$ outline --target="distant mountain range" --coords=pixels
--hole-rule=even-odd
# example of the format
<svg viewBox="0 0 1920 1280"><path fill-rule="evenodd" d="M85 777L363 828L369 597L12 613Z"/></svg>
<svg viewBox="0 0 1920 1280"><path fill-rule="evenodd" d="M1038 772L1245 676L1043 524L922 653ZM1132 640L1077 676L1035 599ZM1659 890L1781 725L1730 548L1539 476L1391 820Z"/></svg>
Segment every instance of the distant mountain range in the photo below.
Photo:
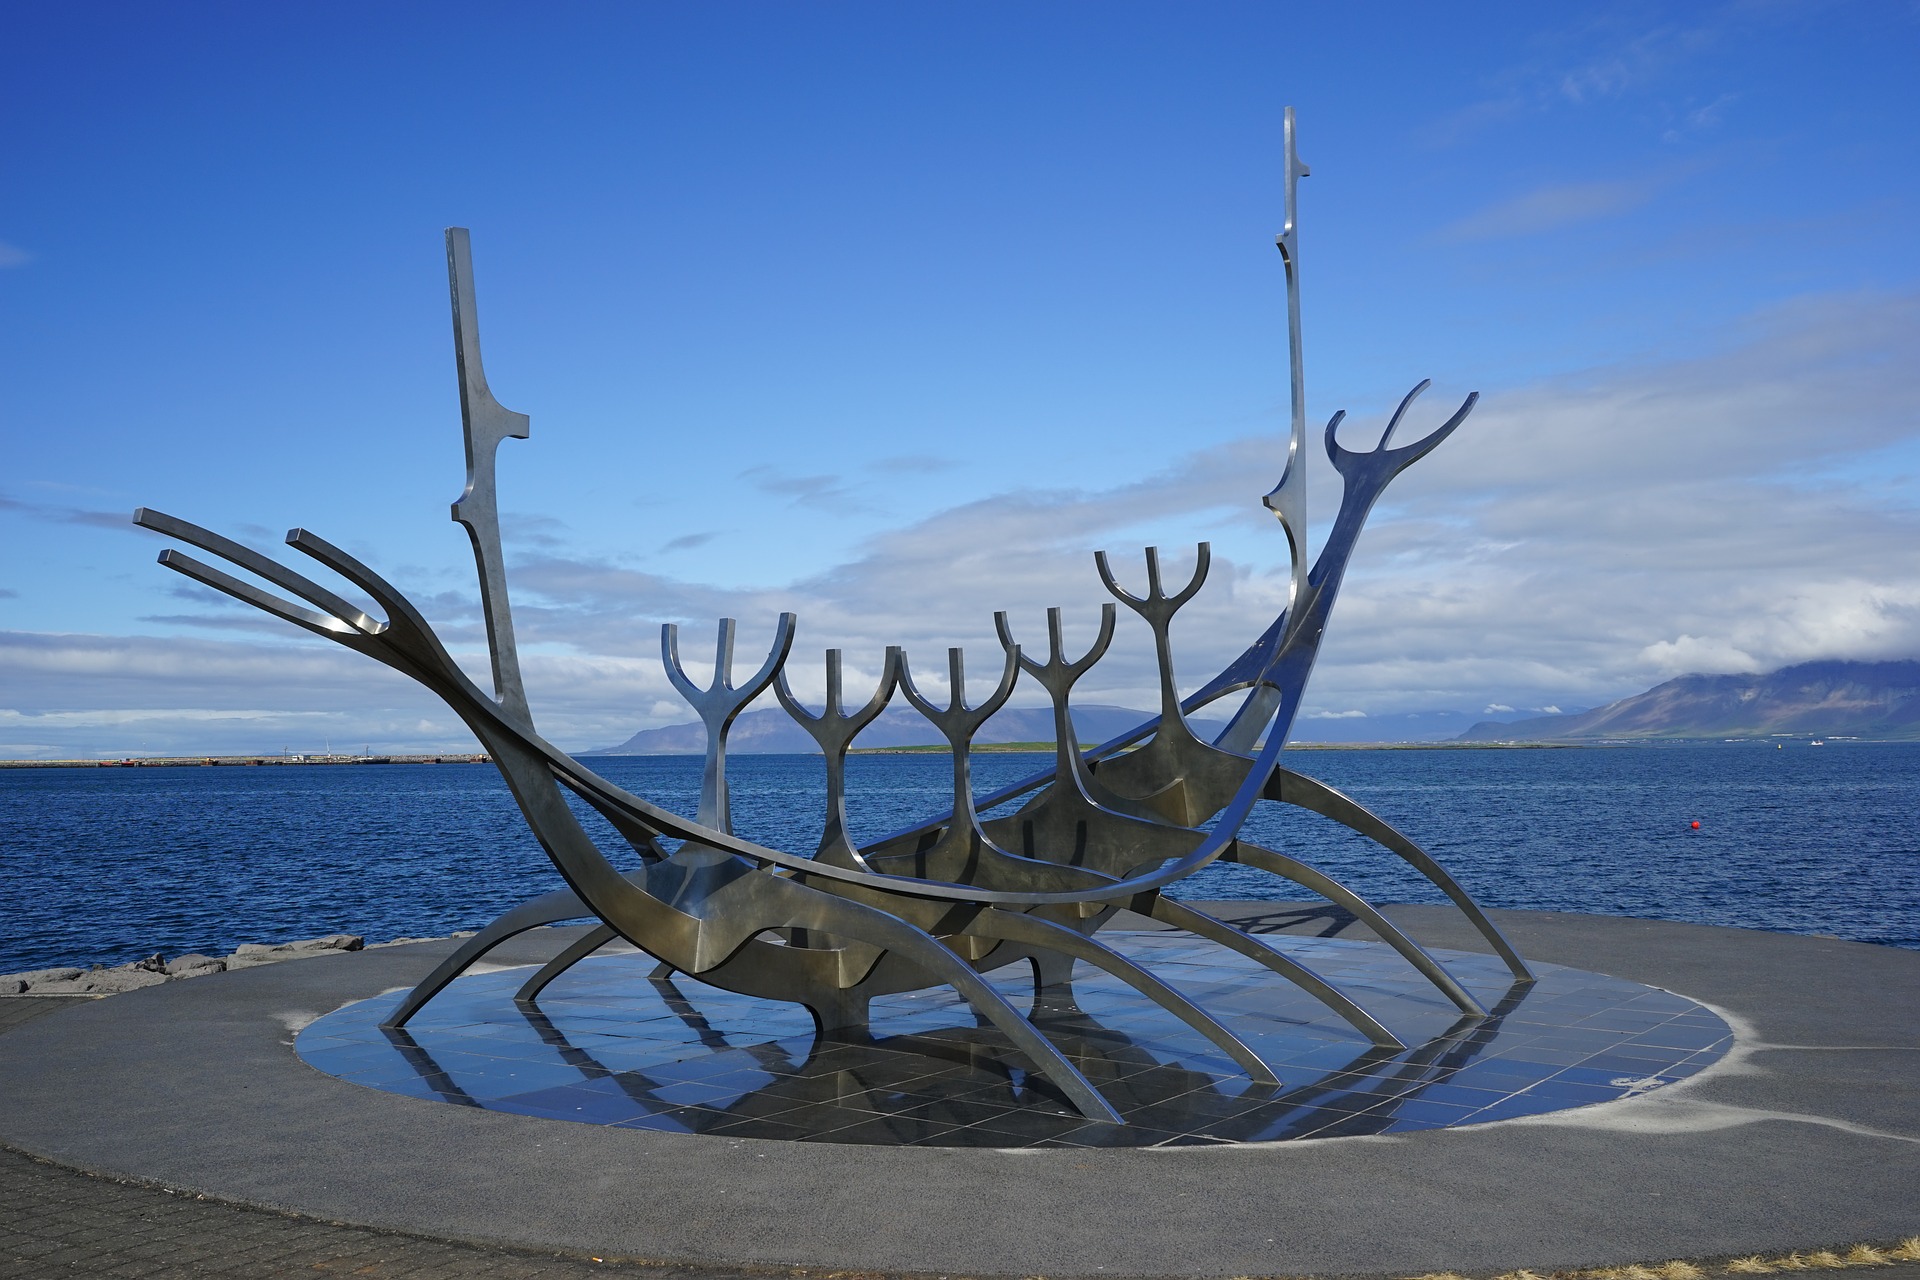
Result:
<svg viewBox="0 0 1920 1280"><path fill-rule="evenodd" d="M1476 724L1461 735L1459 741L1580 741L1631 739L1702 739L1757 738L1775 735L1856 737L1883 740L1920 740L1920 661L1861 662L1816 660L1762 675L1686 675L1639 694L1581 714Z"/></svg>
<svg viewBox="0 0 1920 1280"><path fill-rule="evenodd" d="M1687 675L1603 707L1575 714L1471 723L1461 712L1437 711L1397 716L1306 718L1295 725L1294 740L1310 742L1458 741L1506 742L1758 738L1774 734L1920 741L1920 661L1879 662L1820 661L1796 665L1766 675L1736 676ZM781 708L746 711L735 721L729 736L729 751L742 754L803 754L816 752L814 741ZM922 716L907 707L888 709L857 738L856 748L895 748L942 744L942 738ZM622 744L584 755L693 755L705 752L705 728L696 722L639 731ZM975 737L980 744L1053 741L1052 711L1042 707L1002 709ZM1108 705L1075 707L1075 728L1084 743L1104 742L1153 717L1157 713ZM1200 736L1210 739L1226 726L1221 719L1193 719Z"/></svg>
<svg viewBox="0 0 1920 1280"><path fill-rule="evenodd" d="M781 709L777 707L744 712L735 721L726 740L730 754L797 754L818 752L814 740ZM855 749L938 745L945 741L926 719L909 708L891 708L883 713L856 738ZM702 754L706 748L706 729L696 722L642 730L618 746L582 755L639 755ZM977 743L1052 742L1055 736L1050 708L1006 708L995 714L974 738ZM1100 743L1124 733L1158 714L1113 706L1090 705L1073 709L1074 729L1084 743ZM1201 736L1210 739L1225 727L1224 721L1194 718L1190 722Z"/></svg>

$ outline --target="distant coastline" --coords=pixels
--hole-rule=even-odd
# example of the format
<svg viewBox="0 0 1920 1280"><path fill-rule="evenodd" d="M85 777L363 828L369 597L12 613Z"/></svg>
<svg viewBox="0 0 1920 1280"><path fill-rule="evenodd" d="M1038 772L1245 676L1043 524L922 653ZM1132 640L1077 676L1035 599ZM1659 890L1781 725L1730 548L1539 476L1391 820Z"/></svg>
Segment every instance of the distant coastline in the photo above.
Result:
<svg viewBox="0 0 1920 1280"><path fill-rule="evenodd" d="M0 768L60 768L179 767L240 767L334 765L454 764L491 763L487 755L472 753L441 753L428 755L332 756L327 755L291 756L170 756L51 760L45 759L0 759Z"/></svg>
<svg viewBox="0 0 1920 1280"><path fill-rule="evenodd" d="M1564 742L1511 742L1440 741L1436 742L1323 743L1319 742L1290 742L1285 750L1352 751L1410 750L1415 751L1448 750L1578 749L1632 744ZM1055 754L1055 745L1049 742L975 744L971 749L972 754ZM850 749L849 755L949 754L951 749L945 744L898 746ZM1081 744L1081 753L1093 750L1098 744Z"/></svg>
<svg viewBox="0 0 1920 1280"><path fill-rule="evenodd" d="M1789 745L1844 746L1855 745L1900 745L1914 740L1798 733L1733 738L1643 737L1614 739L1512 740L1507 739L1362 742L1291 742L1285 750L1325 752L1561 750ZM472 752L365 756L129 756L101 759L0 759L0 769L75 768L252 767L488 764L490 757ZM1056 751L1052 742L973 743L971 754L1028 754L1050 756ZM851 748L848 754L861 756L950 754L947 744ZM630 758L669 758L689 756L693 753L672 751L655 753L624 753ZM736 758L763 755L818 755L817 751L734 753ZM1098 744L1081 744L1083 754Z"/></svg>

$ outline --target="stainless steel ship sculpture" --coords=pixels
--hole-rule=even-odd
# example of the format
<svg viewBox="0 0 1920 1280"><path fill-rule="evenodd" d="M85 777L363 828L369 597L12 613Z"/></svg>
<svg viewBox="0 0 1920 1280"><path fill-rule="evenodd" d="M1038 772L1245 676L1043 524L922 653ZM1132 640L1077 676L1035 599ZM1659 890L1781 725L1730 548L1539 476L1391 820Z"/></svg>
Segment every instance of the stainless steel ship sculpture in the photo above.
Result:
<svg viewBox="0 0 1920 1280"><path fill-rule="evenodd" d="M1526 964L1456 881L1412 841L1353 799L1280 763L1343 576L1368 512L1392 479L1451 435L1475 405L1474 395L1425 438L1394 448L1391 440L1424 381L1403 400L1374 449L1353 451L1338 442L1339 413L1325 427L1325 448L1345 487L1329 538L1307 571L1306 440L1296 214L1298 163L1291 109L1286 115L1284 260L1290 335L1291 431L1282 479L1264 499L1290 540L1289 607L1235 660L1188 698L1179 697L1169 635L1173 616L1204 586L1210 558L1203 542L1191 582L1169 594L1155 548L1145 551L1145 594L1132 594L1101 553L1095 565L1105 588L1150 628L1158 658L1161 714L1127 734L1083 753L1072 725L1071 691L1111 643L1117 609L1104 605L1097 641L1077 660L1063 652L1060 610L1049 610L1044 660L1019 644L1004 614L995 616L1003 652L991 693L969 706L961 650L948 650L948 704L931 701L900 648L888 649L878 687L856 711L844 708L840 651L826 652L826 706L816 715L795 698L785 673L796 617L781 615L765 660L744 682L733 683L734 619L721 620L712 683L703 690L681 669L676 626L661 628L666 674L702 719L709 737L698 813L689 819L615 786L548 742L535 730L517 659L495 497L496 448L506 437L527 438L530 420L493 399L481 362L468 232L446 232L468 484L451 511L473 542L492 660L491 694L467 677L418 609L380 575L318 535L295 528L285 541L366 593L384 619L246 546L150 508L135 512L135 523L201 549L304 602L295 603L173 548L160 553L164 566L402 672L441 697L482 742L568 888L522 904L474 935L400 1002L386 1025L397 1028L502 940L543 925L590 917L599 924L537 971L515 997L529 1006L555 978L602 946L623 938L673 971L733 992L805 1006L823 1037L862 1033L873 997L948 984L1084 1116L1116 1122L1121 1118L1089 1078L983 975L1025 961L1041 990L1067 983L1078 960L1135 989L1220 1047L1258 1084L1277 1084L1273 1071L1219 1019L1096 936L1123 907L1210 941L1303 988L1387 1053L1408 1047L1351 996L1291 957L1162 891L1215 861L1239 863L1305 887L1343 907L1397 951L1469 1020L1487 1012L1447 969L1360 896L1308 864L1240 837L1246 818L1262 799L1300 806L1341 823L1397 855L1446 893L1524 984L1533 981ZM825 762L826 820L816 850L766 848L732 834L726 766L727 733L736 714L768 689L818 744ZM851 742L899 693L952 745L953 801L949 810L862 848L849 837L844 761ZM1025 673L1051 698L1058 747L1052 767L984 798L972 793L969 744ZM1186 715L1242 691L1245 697L1216 741L1199 739ZM598 846L568 804L569 792L600 813L629 847L614 854ZM1024 795L1031 798L1007 817L980 815Z"/></svg>

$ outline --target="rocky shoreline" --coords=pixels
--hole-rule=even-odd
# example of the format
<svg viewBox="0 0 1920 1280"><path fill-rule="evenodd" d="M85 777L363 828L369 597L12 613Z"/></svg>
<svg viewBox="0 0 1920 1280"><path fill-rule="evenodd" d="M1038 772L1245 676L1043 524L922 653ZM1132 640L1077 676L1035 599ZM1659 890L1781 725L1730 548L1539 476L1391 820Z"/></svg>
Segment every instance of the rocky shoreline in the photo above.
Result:
<svg viewBox="0 0 1920 1280"><path fill-rule="evenodd" d="M368 945L360 935L335 934L317 938L278 943L241 944L231 955L216 957L192 953L168 959L157 953L135 962L114 966L58 967L0 975L0 997L68 996L104 997L166 983L292 960L359 951ZM381 947L442 940L434 938L403 937L371 945ZM473 930L448 935L454 938L472 937Z"/></svg>

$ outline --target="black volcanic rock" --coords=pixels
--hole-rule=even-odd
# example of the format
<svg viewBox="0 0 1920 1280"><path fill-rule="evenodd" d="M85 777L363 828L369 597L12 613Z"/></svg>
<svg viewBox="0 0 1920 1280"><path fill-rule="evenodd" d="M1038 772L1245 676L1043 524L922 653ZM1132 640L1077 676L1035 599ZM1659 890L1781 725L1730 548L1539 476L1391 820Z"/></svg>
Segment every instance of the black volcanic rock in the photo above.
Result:
<svg viewBox="0 0 1920 1280"><path fill-rule="evenodd" d="M1686 675L1644 692L1583 714L1474 725L1459 741L1551 741L1562 740L1761 737L1776 734L1855 737L1884 740L1920 740L1920 661L1860 662L1831 660L1799 664L1764 675Z"/></svg>
<svg viewBox="0 0 1920 1280"><path fill-rule="evenodd" d="M815 741L779 707L743 712L734 722L727 739L730 754L816 753ZM855 748L875 748L938 745L945 741L930 723L910 708L889 708L855 739ZM619 746L582 755L645 755L705 753L705 728L696 722L640 731ZM1006 708L995 714L975 737L976 744L1054 741L1052 713L1049 708ZM1074 707L1074 729L1084 743L1103 742L1155 717L1156 713L1099 705ZM1201 736L1210 738L1224 728L1224 722L1197 719L1190 721Z"/></svg>

